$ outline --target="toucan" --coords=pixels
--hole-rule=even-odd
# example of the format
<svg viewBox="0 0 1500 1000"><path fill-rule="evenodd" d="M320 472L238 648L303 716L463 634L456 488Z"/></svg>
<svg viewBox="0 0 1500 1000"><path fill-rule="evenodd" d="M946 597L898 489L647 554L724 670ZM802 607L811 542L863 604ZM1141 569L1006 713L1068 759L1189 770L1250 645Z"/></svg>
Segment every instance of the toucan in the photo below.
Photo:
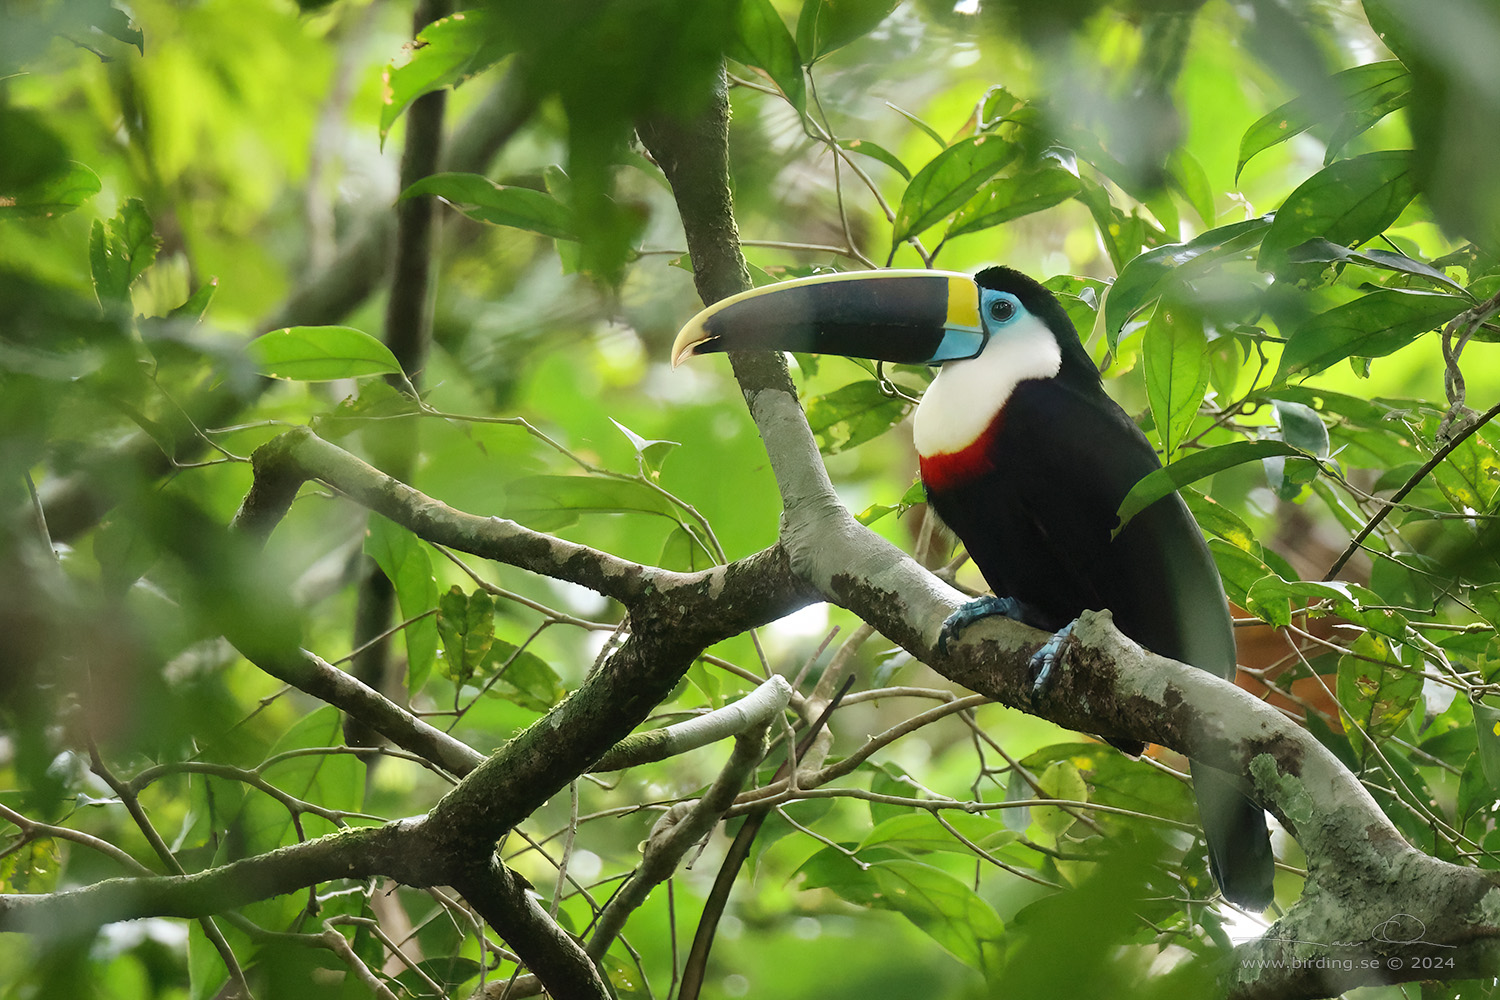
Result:
<svg viewBox="0 0 1500 1000"><path fill-rule="evenodd" d="M939 367L914 413L913 436L928 504L962 543L994 594L963 605L943 624L942 644L979 617L1000 614L1056 634L1032 662L1037 685L1044 685L1070 624L1085 610L1109 610L1120 631L1149 650L1232 679L1236 668L1235 641L1222 583L1201 531L1176 493L1157 501L1113 535L1121 500L1135 483L1161 464L1146 435L1109 395L1067 312L1048 288L1015 269L996 266L972 275L931 270L889 270L831 273L760 287L719 301L694 317L675 338L672 361L710 352L763 349L837 355ZM1274 863L1264 813L1224 771L1199 764L1191 768L1213 876L1227 900L1261 911L1271 904ZM1139 754L1142 745L1116 744Z"/></svg>

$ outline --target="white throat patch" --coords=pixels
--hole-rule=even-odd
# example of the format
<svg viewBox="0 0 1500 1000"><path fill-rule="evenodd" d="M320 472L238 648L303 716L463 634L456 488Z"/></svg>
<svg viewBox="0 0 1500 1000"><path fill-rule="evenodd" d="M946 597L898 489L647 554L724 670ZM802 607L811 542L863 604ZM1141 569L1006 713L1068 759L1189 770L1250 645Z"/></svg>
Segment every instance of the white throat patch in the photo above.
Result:
<svg viewBox="0 0 1500 1000"><path fill-rule="evenodd" d="M928 456L960 452L986 431L1021 381L1055 377L1061 367L1061 351L1054 336L1042 321L1028 313L994 333L979 357L945 363L921 400L914 417L914 442L919 455Z"/></svg>

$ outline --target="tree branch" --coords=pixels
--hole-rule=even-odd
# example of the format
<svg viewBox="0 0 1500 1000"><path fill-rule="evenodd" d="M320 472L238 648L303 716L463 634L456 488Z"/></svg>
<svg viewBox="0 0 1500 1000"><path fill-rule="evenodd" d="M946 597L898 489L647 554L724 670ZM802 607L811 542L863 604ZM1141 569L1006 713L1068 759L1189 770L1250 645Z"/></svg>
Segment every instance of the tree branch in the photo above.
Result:
<svg viewBox="0 0 1500 1000"><path fill-rule="evenodd" d="M1412 915L1426 928L1422 941L1452 945L1456 967L1443 969L1443 977L1492 976L1500 965L1500 898L1496 875L1431 859L1406 843L1356 779L1320 743L1264 703L1205 671L1148 654L1114 630L1107 613L1083 616L1066 650L1062 677L1040 704L1032 704L1027 661L1047 636L1013 622L988 618L970 628L947 656L933 648L942 622L963 598L905 555L856 523L836 498L780 355L730 358L773 467L784 506L781 543L794 570L830 600L852 611L940 673L976 692L1082 732L1150 739L1231 773L1245 775L1254 793L1300 841L1311 862L1303 897L1262 940L1240 948L1240 964L1228 974L1232 997L1325 996L1362 983L1425 979L1417 962L1311 972L1280 966L1252 967L1260 957L1304 958L1328 947L1318 942L1352 942L1364 952L1399 961L1412 939L1395 944L1381 939L1381 920ZM669 176L684 220L698 288L707 304L737 286L741 262L732 223L694 203L690 192L727 190L727 168L718 174L720 158L677 148L679 142L708 142L727 150L727 114L712 114L697 132L645 129L641 136ZM709 208L733 214L722 198Z"/></svg>

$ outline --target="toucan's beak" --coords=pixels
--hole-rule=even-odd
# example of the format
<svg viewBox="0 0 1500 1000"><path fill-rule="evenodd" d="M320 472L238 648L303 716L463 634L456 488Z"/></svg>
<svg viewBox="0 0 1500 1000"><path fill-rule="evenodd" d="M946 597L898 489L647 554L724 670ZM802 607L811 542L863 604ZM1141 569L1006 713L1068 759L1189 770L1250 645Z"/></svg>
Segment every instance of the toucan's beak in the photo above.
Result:
<svg viewBox="0 0 1500 1000"><path fill-rule="evenodd" d="M907 364L933 364L977 356L988 338L979 315L979 288L968 274L930 270L882 270L819 275L757 288L719 301L694 317L679 333L671 350L674 367L687 357L705 353L746 350L772 350L840 355Z"/></svg>

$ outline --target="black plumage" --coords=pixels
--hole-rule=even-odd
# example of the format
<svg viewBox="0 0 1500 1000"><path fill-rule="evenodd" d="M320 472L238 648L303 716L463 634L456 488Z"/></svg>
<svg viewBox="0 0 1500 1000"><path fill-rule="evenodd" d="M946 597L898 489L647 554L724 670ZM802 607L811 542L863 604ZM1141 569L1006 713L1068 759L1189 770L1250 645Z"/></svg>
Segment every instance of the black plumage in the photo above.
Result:
<svg viewBox="0 0 1500 1000"><path fill-rule="evenodd" d="M1134 483L1161 465L1146 436L1105 391L1098 373L1058 300L1034 280L1010 269L990 268L975 278L981 287L1012 293L1058 337L1062 360L1056 378L1022 380L1011 393L985 442L990 470L959 484L928 485L928 502L961 541L994 593L1020 602L1023 620L1034 627L1057 632L1085 610L1109 609L1120 631L1150 650L1232 679L1237 665L1232 625L1217 570L1195 520L1175 493L1139 513L1115 539L1110 537L1121 501ZM1274 864L1262 810L1237 790L1231 777L1206 766L1194 765L1195 789L1215 876L1228 899L1259 909L1269 905Z"/></svg>

